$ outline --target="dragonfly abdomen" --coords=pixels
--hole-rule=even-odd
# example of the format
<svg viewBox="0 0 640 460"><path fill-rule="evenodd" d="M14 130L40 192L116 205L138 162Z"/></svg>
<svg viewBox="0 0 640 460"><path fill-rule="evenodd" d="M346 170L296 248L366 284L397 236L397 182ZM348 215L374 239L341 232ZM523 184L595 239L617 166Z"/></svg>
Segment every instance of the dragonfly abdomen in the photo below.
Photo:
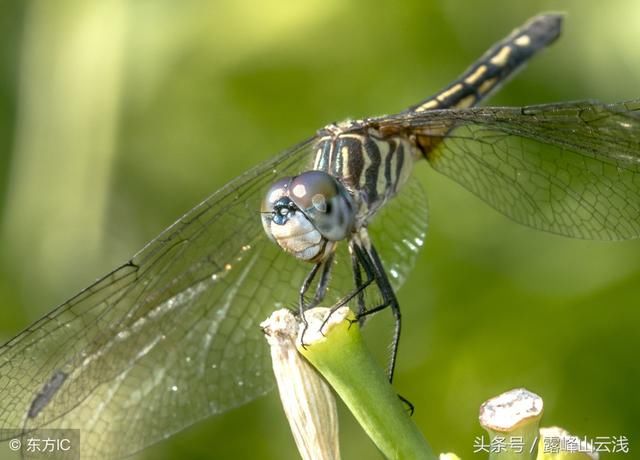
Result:
<svg viewBox="0 0 640 460"><path fill-rule="evenodd" d="M535 54L553 42L560 34L563 15L554 14L538 15L520 28L516 29L507 37L490 48L487 52L452 83L438 93L407 110L409 112L419 112L436 109L467 108L475 105L487 97L518 70Z"/></svg>

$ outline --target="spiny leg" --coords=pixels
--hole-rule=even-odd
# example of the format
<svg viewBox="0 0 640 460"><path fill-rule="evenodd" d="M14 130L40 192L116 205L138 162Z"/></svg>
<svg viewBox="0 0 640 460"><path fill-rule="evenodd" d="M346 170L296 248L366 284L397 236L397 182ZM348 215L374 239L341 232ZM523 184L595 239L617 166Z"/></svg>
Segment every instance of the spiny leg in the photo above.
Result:
<svg viewBox="0 0 640 460"><path fill-rule="evenodd" d="M314 306L321 302L325 296L328 282L333 263L334 255L332 254L328 259L315 265L305 278L299 292L299 313L304 326L301 335L302 346L304 347L304 335L308 327L308 323L304 316L304 311L312 307L304 305L304 297L311 285L321 266L325 266L324 267L312 305ZM359 285L358 285L348 294L337 302L331 309L321 326L321 330L326 324L331 315L338 309L345 305L355 297L362 294L366 288L374 281L373 272L367 271L367 279Z"/></svg>
<svg viewBox="0 0 640 460"><path fill-rule="evenodd" d="M352 252L357 259L358 266L362 266L369 278L374 278L383 298L382 304L370 309L364 308L363 312L359 314L358 320L361 322L364 317L390 307L394 315L395 323L394 334L392 344L392 353L388 370L388 374L389 382L392 383L395 370L401 329L401 315L398 301L387 277L381 261L374 247L370 245L368 249L361 247L359 243L352 243ZM414 412L414 405L408 400L398 393L398 397L407 405L412 416Z"/></svg>
<svg viewBox="0 0 640 460"><path fill-rule="evenodd" d="M364 315L368 315L385 308L390 307L395 321L394 333L392 343L392 352L388 370L389 381L392 382L394 374L396 363L401 332L401 313L398 301L394 291L389 281L381 261L374 247L370 245L366 253L373 266L377 283L383 298L383 304L365 312Z"/></svg>
<svg viewBox="0 0 640 460"><path fill-rule="evenodd" d="M352 270L356 287L351 293L344 297L331 308L330 313L322 324L323 327L334 312L349 302L355 297L357 297L358 305L357 321L362 325L364 318L370 314L381 310L388 307L388 303L384 303L371 309L367 309L364 296L365 289L376 280L374 267L363 248L358 244L352 241L350 246L352 257ZM363 283L360 267L365 271L367 278Z"/></svg>
<svg viewBox="0 0 640 460"><path fill-rule="evenodd" d="M304 311L314 307L321 303L326 294L335 255L336 254L332 253L322 262L315 264L304 280L299 293L299 314L304 325L301 337L301 343L303 347L305 346L304 341L304 334L307 332L308 324L304 315ZM310 304L306 305L304 304L305 296L318 272L322 266L322 271L313 299Z"/></svg>
<svg viewBox="0 0 640 460"><path fill-rule="evenodd" d="M355 287L362 285L362 276L360 268L360 261L356 253L354 248L352 247L351 253L352 267L354 282ZM364 296L364 291L360 291L357 296L358 310L357 314L358 318L363 317L364 319L364 312L366 312L366 308ZM361 327L363 324L361 321L360 323Z"/></svg>
<svg viewBox="0 0 640 460"><path fill-rule="evenodd" d="M305 295L309 289L313 281L319 270L323 265L323 261L314 265L305 278L299 291L299 303L298 307L299 313L300 318L303 324L303 330L301 334L301 345L305 347L304 339L304 335L306 332L308 327L308 323L305 317L304 312L306 310L305 301ZM323 275L326 270L327 269L323 270Z"/></svg>
<svg viewBox="0 0 640 460"><path fill-rule="evenodd" d="M316 307L325 298L328 285L335 255L335 253L331 253L328 257L323 263L323 268L320 279L317 286L313 301L308 305L306 309Z"/></svg>
<svg viewBox="0 0 640 460"><path fill-rule="evenodd" d="M369 245L368 249L363 248L359 242L351 241L351 247L354 277L356 281L356 289L335 304L321 326L323 327L333 313L357 296L358 300L358 321L367 316L380 311L391 306L394 317L395 323L392 345L392 354L388 370L390 384L393 379L401 330L401 315L398 302L393 289L390 284L378 255L373 246ZM374 280L377 284L383 299L382 304L367 310L364 300L364 291ZM366 281L362 282L361 278L360 267L364 269L367 276Z"/></svg>
<svg viewBox="0 0 640 460"><path fill-rule="evenodd" d="M333 313L351 301L354 297L358 297L359 310L357 320L359 321L360 317L366 315L359 313L362 311L366 313L367 311L364 299L364 290L375 281L374 272L371 270L369 265L363 265L362 249L351 241L350 245L352 256L352 268L354 276L355 288L347 295L341 299L331 308L329 313L326 317L321 326L321 330L325 325ZM367 276L366 280L362 281L360 270L360 266L363 267Z"/></svg>
<svg viewBox="0 0 640 460"><path fill-rule="evenodd" d="M359 264L363 267L368 276L374 278L382 296L382 303L375 307L368 309L365 308L363 313L359 313L359 320L363 317L370 315L390 307L394 316L395 323L394 332L392 343L392 354L390 360L388 371L389 382L392 382L395 369L400 336L401 332L401 314L398 301L388 279L384 268L375 248L371 245L367 248L362 247L359 243L353 242L353 252L359 260Z"/></svg>
<svg viewBox="0 0 640 460"><path fill-rule="evenodd" d="M327 259L314 265L303 281L303 283L299 291L299 311L301 315L306 310L317 306L325 297L335 254L330 254ZM305 305L305 296L307 293L320 268L322 268L322 272L312 301L310 303Z"/></svg>
<svg viewBox="0 0 640 460"><path fill-rule="evenodd" d="M309 289L313 281L319 270L323 265L322 262L315 264L305 278L299 291L299 312L304 321L303 313L306 309L305 302L305 295Z"/></svg>

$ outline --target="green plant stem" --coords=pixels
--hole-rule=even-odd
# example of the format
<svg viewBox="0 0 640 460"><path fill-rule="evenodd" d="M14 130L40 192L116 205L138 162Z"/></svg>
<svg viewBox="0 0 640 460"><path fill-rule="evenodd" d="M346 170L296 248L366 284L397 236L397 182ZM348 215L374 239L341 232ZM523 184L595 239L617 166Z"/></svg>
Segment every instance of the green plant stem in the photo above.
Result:
<svg viewBox="0 0 640 460"><path fill-rule="evenodd" d="M482 404L479 417L480 423L490 436L489 460L531 460L535 458L539 424L543 410L543 401L539 396L525 389L514 389L491 399Z"/></svg>
<svg viewBox="0 0 640 460"><path fill-rule="evenodd" d="M331 315L325 323L328 309L320 308L311 309L305 315L308 325L303 337L304 345L298 342L298 349L324 377L338 394L379 449L389 459L436 459L430 447L410 417L407 409L389 383L386 376L365 346L353 313L348 308L343 307Z"/></svg>

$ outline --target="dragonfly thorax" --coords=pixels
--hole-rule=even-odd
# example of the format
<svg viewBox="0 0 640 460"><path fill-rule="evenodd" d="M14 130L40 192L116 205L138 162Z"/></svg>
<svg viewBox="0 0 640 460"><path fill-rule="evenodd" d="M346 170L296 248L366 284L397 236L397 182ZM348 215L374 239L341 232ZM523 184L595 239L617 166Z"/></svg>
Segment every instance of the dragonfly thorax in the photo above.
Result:
<svg viewBox="0 0 640 460"><path fill-rule="evenodd" d="M312 262L320 262L333 251L336 242L344 239L352 232L355 222L354 206L350 194L334 177L322 171L308 171L298 176L282 178L271 186L262 203L261 210L263 226L267 235L283 249L300 259Z"/></svg>
<svg viewBox="0 0 640 460"><path fill-rule="evenodd" d="M330 125L321 130L315 148L313 169L327 172L330 176L334 177L347 189L353 200L356 211L356 228L365 227L382 207L395 196L407 181L415 162L422 158L422 154L411 139L403 134L384 135L375 128L361 121L349 121Z"/></svg>

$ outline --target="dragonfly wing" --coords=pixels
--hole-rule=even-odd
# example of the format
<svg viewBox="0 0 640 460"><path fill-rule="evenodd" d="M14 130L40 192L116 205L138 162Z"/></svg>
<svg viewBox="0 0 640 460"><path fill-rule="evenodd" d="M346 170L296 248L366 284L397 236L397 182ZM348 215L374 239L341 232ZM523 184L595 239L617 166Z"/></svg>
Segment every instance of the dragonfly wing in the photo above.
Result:
<svg viewBox="0 0 640 460"><path fill-rule="evenodd" d="M259 218L260 200L272 181L284 175L297 174L308 168L312 160L312 139L237 178L181 218L128 262L77 295L0 348L0 427L8 437L37 428L81 428L81 458L115 458L129 455L207 416L223 412L262 395L272 387L268 350L258 324L279 306L296 306L296 294L310 266L284 253L266 238Z"/></svg>
<svg viewBox="0 0 640 460"><path fill-rule="evenodd" d="M390 282L395 290L399 289L407 278L415 265L419 252L425 240L428 224L428 202L422 186L415 176L411 176L399 193L383 207L373 219L368 228L372 241L379 253Z"/></svg>
<svg viewBox="0 0 640 460"><path fill-rule="evenodd" d="M426 148L426 157L434 169L452 178L509 217L528 226L550 232L577 238L610 240L636 238L640 235L640 100L613 104L582 102L545 105L522 108L485 108L432 111L417 115L403 115L380 121L388 129L407 130L419 137Z"/></svg>

